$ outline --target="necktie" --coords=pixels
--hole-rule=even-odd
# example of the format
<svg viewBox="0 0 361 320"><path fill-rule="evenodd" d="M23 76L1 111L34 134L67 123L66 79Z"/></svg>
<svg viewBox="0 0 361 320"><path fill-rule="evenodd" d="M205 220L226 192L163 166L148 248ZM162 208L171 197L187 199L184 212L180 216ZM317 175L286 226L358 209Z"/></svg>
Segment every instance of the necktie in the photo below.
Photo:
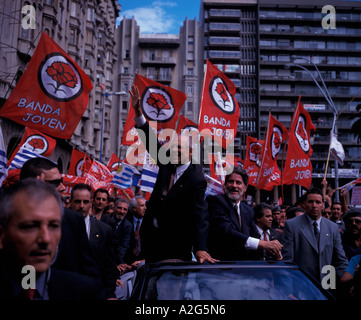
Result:
<svg viewBox="0 0 361 320"><path fill-rule="evenodd" d="M138 218L136 225L135 233L134 236L135 242L135 246L133 250L133 254L138 257L141 251L141 241L139 232L140 226L140 221Z"/></svg>
<svg viewBox="0 0 361 320"><path fill-rule="evenodd" d="M319 243L319 239L320 235L319 231L317 227L317 222L313 222L314 232L314 234L317 244Z"/></svg>
<svg viewBox="0 0 361 320"><path fill-rule="evenodd" d="M241 225L241 217L238 211L238 205L236 205L238 204L234 205L234 210L238 218L240 227L241 227L242 223Z"/></svg>
<svg viewBox="0 0 361 320"><path fill-rule="evenodd" d="M268 241L267 234L267 233L264 229L263 231L264 241Z"/></svg>
<svg viewBox="0 0 361 320"><path fill-rule="evenodd" d="M35 296L36 289L32 289L30 288L25 290L25 294L29 300L34 300L34 296Z"/></svg>
<svg viewBox="0 0 361 320"><path fill-rule="evenodd" d="M176 168L178 168L174 165L172 168L171 174L168 186L169 187L165 188L164 187L163 194L165 197L169 191L172 187L173 186L176 174Z"/></svg>

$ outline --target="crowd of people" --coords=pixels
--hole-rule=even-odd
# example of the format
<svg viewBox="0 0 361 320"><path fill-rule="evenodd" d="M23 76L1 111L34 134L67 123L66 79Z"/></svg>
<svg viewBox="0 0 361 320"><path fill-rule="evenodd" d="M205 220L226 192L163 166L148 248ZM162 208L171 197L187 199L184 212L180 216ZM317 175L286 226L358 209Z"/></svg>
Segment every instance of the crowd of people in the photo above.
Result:
<svg viewBox="0 0 361 320"><path fill-rule="evenodd" d="M176 144L170 146L170 163L158 163L159 169L158 178L148 201L140 194L131 199L110 198L108 191L101 188L94 191L88 184L77 184L72 188L69 202L62 202L61 197L65 188L57 165L45 158L30 159L22 167L19 181L9 188L1 190L0 207L0 297L4 299L27 300L124 299L128 298L138 270L146 263L174 260L209 262L243 260L267 260L293 262L302 268L318 281L322 282L324 266L334 266L337 278L336 297L343 299L359 299L361 294L361 273L359 266L361 258L361 210L356 208L347 209L344 190L341 194L341 202L334 202L332 191L327 188L327 180L322 181L321 189L311 188L294 204L281 205L264 203L250 204L244 201L248 183L248 173L238 165L225 178L223 194L205 197L206 182L200 165L191 163L191 144L188 138L179 136ZM138 89L133 85L131 94L137 128L145 133L142 137L147 148L150 141L158 141L141 112ZM24 283L23 267L31 265L35 270L34 282ZM158 152L161 147L159 142L154 152Z"/></svg>

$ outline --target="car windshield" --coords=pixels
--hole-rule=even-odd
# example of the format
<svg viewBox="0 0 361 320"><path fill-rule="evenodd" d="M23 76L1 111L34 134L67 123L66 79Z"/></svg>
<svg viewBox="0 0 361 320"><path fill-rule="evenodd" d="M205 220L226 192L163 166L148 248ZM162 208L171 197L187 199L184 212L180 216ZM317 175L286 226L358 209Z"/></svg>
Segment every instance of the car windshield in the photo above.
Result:
<svg viewBox="0 0 361 320"><path fill-rule="evenodd" d="M290 268L222 268L218 269L206 268L203 269L154 270L150 276L144 299L148 300L327 300L320 290L299 270Z"/></svg>

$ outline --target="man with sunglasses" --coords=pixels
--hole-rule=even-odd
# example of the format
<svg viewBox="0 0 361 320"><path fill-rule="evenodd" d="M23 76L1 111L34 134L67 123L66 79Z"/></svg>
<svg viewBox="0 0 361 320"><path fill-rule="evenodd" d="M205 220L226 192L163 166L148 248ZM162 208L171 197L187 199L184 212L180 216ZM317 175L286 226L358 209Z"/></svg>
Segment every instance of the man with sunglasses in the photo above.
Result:
<svg viewBox="0 0 361 320"><path fill-rule="evenodd" d="M91 256L91 252L85 227L84 219L82 215L68 208L64 208L64 214L62 220L62 230L61 237L56 258L52 266L59 269L80 273L91 277L101 284L100 274L95 262ZM50 160L42 157L38 157L27 160L21 169L20 176L20 180L31 177L39 179L48 183L54 186L62 198L65 188L62 182L62 176L59 171L57 164Z"/></svg>

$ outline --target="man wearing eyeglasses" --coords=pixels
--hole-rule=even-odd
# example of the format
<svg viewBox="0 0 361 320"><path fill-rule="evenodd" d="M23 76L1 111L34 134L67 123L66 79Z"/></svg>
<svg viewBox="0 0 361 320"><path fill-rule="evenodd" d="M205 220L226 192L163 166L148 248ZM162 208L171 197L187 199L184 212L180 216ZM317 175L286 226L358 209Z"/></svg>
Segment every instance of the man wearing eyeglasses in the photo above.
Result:
<svg viewBox="0 0 361 320"><path fill-rule="evenodd" d="M82 215L68 208L64 208L64 214L62 220L62 232L57 254L56 259L52 266L59 269L75 272L87 275L95 279L100 285L100 274L95 262L91 256L89 243L85 227L85 223ZM62 182L62 177L59 171L57 164L50 160L45 158L38 157L27 160L21 169L20 176L20 180L31 177L45 181L54 186L62 198L65 188Z"/></svg>

